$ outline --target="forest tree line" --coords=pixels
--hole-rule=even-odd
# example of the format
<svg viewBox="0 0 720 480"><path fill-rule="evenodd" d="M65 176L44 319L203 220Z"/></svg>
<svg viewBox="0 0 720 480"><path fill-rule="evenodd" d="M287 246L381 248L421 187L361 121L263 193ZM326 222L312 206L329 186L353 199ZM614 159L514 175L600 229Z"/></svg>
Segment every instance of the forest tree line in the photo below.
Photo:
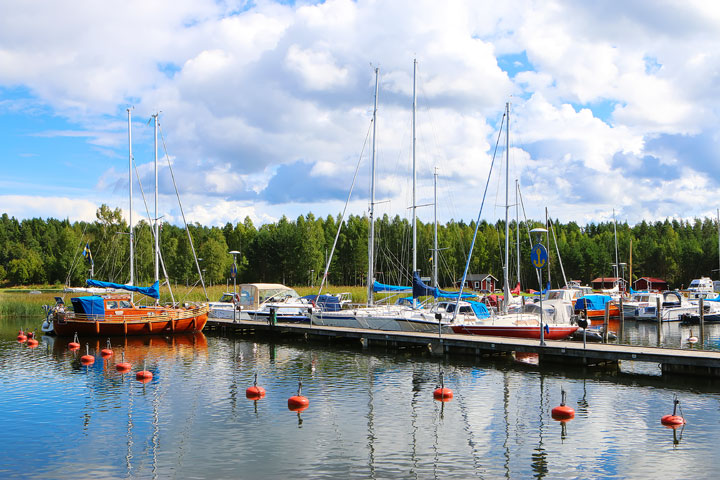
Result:
<svg viewBox="0 0 720 480"><path fill-rule="evenodd" d="M119 210L102 205L94 222L72 222L54 219L28 219L20 221L4 213L0 218L0 283L6 286L49 284L83 285L90 272L90 255L81 255L87 244L94 263L94 278L126 284L129 279L129 229ZM189 230L205 281L212 284L224 284L228 281L233 258L229 251L239 251L237 282L276 282L294 286L319 284L337 232L339 217L317 218L311 213L292 220L283 217L277 222L256 227L248 217L241 223L215 227L190 225ZM617 223L617 248L620 263L626 263L625 278L629 278L630 248L632 242L632 280L645 276L662 278L675 288L701 276L714 276L718 268L718 224L710 219L689 221L667 220L650 223L644 221L633 226ZM551 221L549 247L553 288L562 285L562 270L557 254L558 249L566 278L588 283L596 277L613 276L612 266L615 262L615 236L613 222L581 226L574 222ZM422 276L429 277L437 260L439 285L450 288L462 278L475 226L474 222L450 221L438 226L438 255L433 254L433 223L417 223L417 264ZM383 283L410 285L412 258L412 231L410 222L405 218L384 216L376 220L376 279ZM362 285L366 283L369 223L367 216L349 216L342 225L328 275L330 285ZM195 284L199 278L186 229L170 224L161 227L160 244L166 272L173 284ZM490 273L502 282L505 222L489 223L483 221L480 225L468 273ZM134 230L135 270L136 285L151 284L154 274L153 234L149 225L142 220ZM520 223L520 281L524 289L539 287L530 260L529 229L545 225L541 222ZM513 287L517 281L516 234L518 225L513 221L510 226L510 280Z"/></svg>

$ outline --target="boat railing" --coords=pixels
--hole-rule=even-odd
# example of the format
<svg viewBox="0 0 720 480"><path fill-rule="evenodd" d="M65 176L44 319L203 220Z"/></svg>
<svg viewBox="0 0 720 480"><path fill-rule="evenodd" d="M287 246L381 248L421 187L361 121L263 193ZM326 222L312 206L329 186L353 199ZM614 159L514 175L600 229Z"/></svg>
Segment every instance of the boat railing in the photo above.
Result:
<svg viewBox="0 0 720 480"><path fill-rule="evenodd" d="M209 306L206 304L199 306L194 306L184 309L161 310L160 312L156 313L151 310L136 315L128 314L119 315L115 314L110 315L88 314L69 312L58 313L58 320L63 321L72 320L93 322L98 321L132 322L141 321L146 321L150 319L159 321L166 320L178 320L190 318L209 313Z"/></svg>

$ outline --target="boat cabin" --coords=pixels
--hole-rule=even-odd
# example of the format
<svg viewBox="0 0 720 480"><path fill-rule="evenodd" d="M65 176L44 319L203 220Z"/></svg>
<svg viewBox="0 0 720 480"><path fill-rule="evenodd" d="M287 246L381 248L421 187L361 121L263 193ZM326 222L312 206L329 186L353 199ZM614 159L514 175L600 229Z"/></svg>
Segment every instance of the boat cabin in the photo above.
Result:
<svg viewBox="0 0 720 480"><path fill-rule="evenodd" d="M124 315L132 313L136 313L136 308L132 303L129 295L123 295L101 296L91 295L89 296L71 298L71 302L75 313L95 317L101 317L109 315Z"/></svg>
<svg viewBox="0 0 720 480"><path fill-rule="evenodd" d="M708 277L700 277L702 278L692 280L687 290L688 292L695 293L714 293L714 288L713 281Z"/></svg>
<svg viewBox="0 0 720 480"><path fill-rule="evenodd" d="M254 283L256 284L243 284L239 286L239 298L238 303L243 310L248 309L258 309L263 303L286 302L289 300L298 300L300 297L297 292L293 289L280 284Z"/></svg>

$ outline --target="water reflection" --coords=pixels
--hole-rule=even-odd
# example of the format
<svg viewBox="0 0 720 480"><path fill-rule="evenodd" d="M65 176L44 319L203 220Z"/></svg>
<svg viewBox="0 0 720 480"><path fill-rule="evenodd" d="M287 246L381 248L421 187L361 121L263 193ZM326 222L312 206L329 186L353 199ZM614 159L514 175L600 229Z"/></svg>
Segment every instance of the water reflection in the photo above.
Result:
<svg viewBox="0 0 720 480"><path fill-rule="evenodd" d="M561 365L546 367L516 363L515 358L461 359L450 361L412 354L261 340L254 337L224 338L213 335L110 339L115 355L85 367L63 341L45 340L35 351L16 343L16 332L0 341L0 424L8 446L0 460L0 474L4 477L58 477L63 469L73 467L73 476L146 478L188 477L239 478L251 475L272 478L289 476L339 478L560 478L645 478L661 470L666 477L684 477L690 464L697 477L709 477L720 465L714 454L715 440L720 434L720 388L717 380L629 376L613 370L591 370ZM668 432L658 423L675 393L681 398L690 421L686 438L682 428ZM561 387L567 391L567 404L577 408L572 424L552 421L550 409L559 403ZM310 399L310 409L289 413L286 399L297 393L298 379L303 378L302 394ZM437 402L432 398L442 370L445 384L456 394L451 402ZM268 395L257 401L243 399L243 389L253 384L255 373ZM30 476L17 459L29 455L45 459ZM135 380L134 372L142 367L143 359L155 377L144 385ZM122 355L135 366L127 376L114 370ZM106 346L106 339L80 339L96 352Z"/></svg>

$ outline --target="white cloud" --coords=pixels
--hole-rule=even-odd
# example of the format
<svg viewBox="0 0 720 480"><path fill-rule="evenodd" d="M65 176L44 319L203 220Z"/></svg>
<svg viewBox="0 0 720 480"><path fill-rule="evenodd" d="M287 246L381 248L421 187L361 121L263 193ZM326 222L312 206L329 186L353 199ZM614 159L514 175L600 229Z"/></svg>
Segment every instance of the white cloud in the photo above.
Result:
<svg viewBox="0 0 720 480"><path fill-rule="evenodd" d="M381 71L378 120L378 186L402 216L408 203L411 136L412 59L419 59L417 130L418 174L422 196L427 197L435 164L456 192L466 192L453 218L474 218L489 167L504 103L511 100L512 169L533 205L548 204L563 220L603 218L616 205L630 218L699 215L708 209L685 199L684 194L712 203L718 184L668 149L646 147L661 135L707 136L719 119L720 9L710 2L639 1L622 3L520 0L499 4L488 0L441 3L428 0L391 2L332 0L315 4L283 5L267 0L252 4L191 0L147 2L133 1L98 4L87 0L63 6L49 1L4 4L0 22L0 88L28 90L30 99L0 101L2 113L44 115L48 111L67 120L72 127L34 132L47 138L80 138L94 147L93 154L125 156L124 107L135 104L136 125L160 109L162 127L182 194L190 196L198 220L216 224L247 214L258 222L313 208L316 214L337 213L367 133L373 101L373 64ZM263 205L258 198L275 177L299 162L310 167L307 175L331 192L337 201ZM97 173L93 195L119 195L127 180L123 166ZM657 163L683 169L683 178L662 180L641 172L647 155L657 156ZM146 191L153 173L148 161L149 130L137 130L137 158ZM369 172L363 164L356 189L366 191ZM502 57L510 55L507 66L520 71L502 71ZM166 174L161 192L173 193ZM89 205L79 198L70 210Z"/></svg>

